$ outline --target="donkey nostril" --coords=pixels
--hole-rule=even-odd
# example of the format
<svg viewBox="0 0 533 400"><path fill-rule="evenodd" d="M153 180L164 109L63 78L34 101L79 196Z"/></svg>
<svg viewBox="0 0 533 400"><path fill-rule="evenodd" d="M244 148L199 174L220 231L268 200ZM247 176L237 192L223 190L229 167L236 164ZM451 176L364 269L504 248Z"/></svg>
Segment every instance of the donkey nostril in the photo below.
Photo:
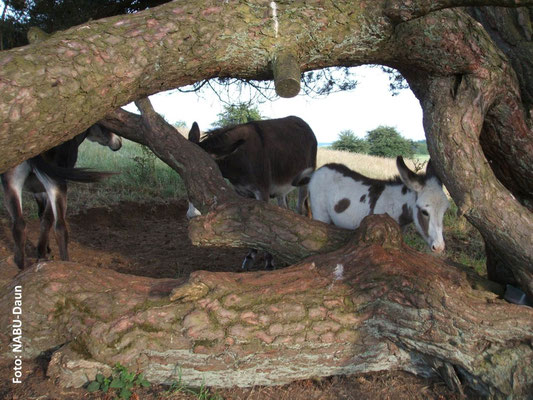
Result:
<svg viewBox="0 0 533 400"><path fill-rule="evenodd" d="M432 252L441 253L444 251L444 246L440 246L432 245L431 248Z"/></svg>

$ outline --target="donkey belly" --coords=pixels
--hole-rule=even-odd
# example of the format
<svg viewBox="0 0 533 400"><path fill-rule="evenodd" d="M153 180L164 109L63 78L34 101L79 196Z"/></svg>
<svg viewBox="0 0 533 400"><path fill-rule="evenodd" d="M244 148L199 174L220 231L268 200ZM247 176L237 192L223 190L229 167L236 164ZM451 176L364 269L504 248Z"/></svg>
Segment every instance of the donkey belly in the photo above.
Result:
<svg viewBox="0 0 533 400"><path fill-rule="evenodd" d="M360 182L345 176L330 168L326 167L322 167L314 173L309 184L310 198L313 218L328 223L332 223L337 226L347 229L354 229L358 227L361 221L370 211L368 191L368 187Z"/></svg>
<svg viewBox="0 0 533 400"><path fill-rule="evenodd" d="M359 198L353 198L344 197L340 198L336 198L330 205L330 215L332 220L335 225L346 229L354 229L358 228L363 218L370 213L370 206L366 203L361 203Z"/></svg>

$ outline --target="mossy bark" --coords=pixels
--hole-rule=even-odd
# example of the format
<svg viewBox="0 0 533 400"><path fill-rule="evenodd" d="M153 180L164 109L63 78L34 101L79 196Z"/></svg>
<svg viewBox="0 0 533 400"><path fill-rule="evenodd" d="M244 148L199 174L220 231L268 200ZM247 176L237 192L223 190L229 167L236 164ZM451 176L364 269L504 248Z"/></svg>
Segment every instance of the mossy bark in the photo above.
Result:
<svg viewBox="0 0 533 400"><path fill-rule="evenodd" d="M151 382L168 383L180 379L188 385L239 386L283 384L296 379L389 369L400 369L427 376L440 374L484 394L499 397L528 395L533 385L533 349L530 343L533 326L532 309L508 304L490 292L478 289L481 278L472 279L463 272L429 255L418 253L402 245L400 229L388 216L373 216L366 219L349 243L328 254L316 254L293 266L281 270L247 273L213 273L202 271L194 272L187 281L139 278L104 269L97 270L73 263L47 262L26 270L0 292L0 305L4 310L12 301L12 289L16 284L24 287L24 357L31 357L50 349L60 349L53 353L48 374L62 385L79 386L98 372L107 372L117 361L131 370L142 371ZM5 357L10 354L9 313L0 314L0 350Z"/></svg>

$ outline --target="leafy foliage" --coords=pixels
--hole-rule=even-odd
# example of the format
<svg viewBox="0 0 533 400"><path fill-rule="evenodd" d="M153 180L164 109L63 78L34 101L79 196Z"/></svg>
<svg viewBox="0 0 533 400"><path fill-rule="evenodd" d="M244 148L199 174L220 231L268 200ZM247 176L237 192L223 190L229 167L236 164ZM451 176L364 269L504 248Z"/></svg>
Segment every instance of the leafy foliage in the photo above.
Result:
<svg viewBox="0 0 533 400"><path fill-rule="evenodd" d="M353 72L348 67L338 67L334 68L327 68L319 70L306 72L302 76L302 89L304 94L312 96L321 96L340 91L347 91L354 90L357 85L357 81Z"/></svg>
<svg viewBox="0 0 533 400"><path fill-rule="evenodd" d="M368 154L370 149L368 142L366 140L356 137L353 131L349 130L345 130L340 132L338 140L332 143L332 149L336 150L347 151L351 152L358 153Z"/></svg>
<svg viewBox="0 0 533 400"><path fill-rule="evenodd" d="M414 154L414 147L412 141L404 138L400 135L394 127L384 126L379 126L379 127L367 133L366 139L370 147L369 154L372 155L392 158L401 155L408 158L412 158Z"/></svg>
<svg viewBox="0 0 533 400"><path fill-rule="evenodd" d="M382 71L388 74L389 84L389 89L392 95L395 96L399 94L401 90L409 89L409 85L405 79L400 72L392 68L381 66Z"/></svg>
<svg viewBox="0 0 533 400"><path fill-rule="evenodd" d="M415 149L415 153L418 154L429 155L427 144L428 143L424 140L422 140L414 142Z"/></svg>
<svg viewBox="0 0 533 400"><path fill-rule="evenodd" d="M368 132L364 139L359 138L350 130L345 130L340 133L338 139L332 143L331 149L335 150L346 151L363 154L368 154L376 156L392 158L401 155L407 158L413 158L414 154L427 154L427 146L425 141L414 142L404 138L399 134L395 128L386 126L381 126Z"/></svg>
<svg viewBox="0 0 533 400"><path fill-rule="evenodd" d="M90 392L95 392L100 390L106 393L111 389L116 391L120 399L128 400L132 396L133 392L132 390L136 387L149 387L151 384L144 378L143 374L137 374L128 371L125 367L118 363L117 363L114 369L113 374L109 377L105 377L101 374L96 374L96 379L88 384L87 389Z"/></svg>
<svg viewBox="0 0 533 400"><path fill-rule="evenodd" d="M134 155L132 158L136 165L136 168L132 171L128 171L129 173L133 173L138 175L141 180L154 180L156 173L156 164L157 156L146 146L140 145L140 155Z"/></svg>
<svg viewBox="0 0 533 400"><path fill-rule="evenodd" d="M275 100L277 96L275 92L274 83L271 79L262 81L225 77L223 78L216 78L197 82L190 86L185 88L178 88L178 91L186 93L191 92L201 93L205 90L210 90L216 94L221 102L230 106L235 98L247 98L249 104ZM301 94L315 98L341 91L347 91L355 89L357 85L355 74L351 68L345 67L332 67L314 71L304 72L301 77Z"/></svg>
<svg viewBox="0 0 533 400"><path fill-rule="evenodd" d="M224 111L218 114L218 120L213 123L213 126L218 127L223 127L236 125L263 119L257 107L252 106L248 103L240 103L235 105L228 105L224 106Z"/></svg>

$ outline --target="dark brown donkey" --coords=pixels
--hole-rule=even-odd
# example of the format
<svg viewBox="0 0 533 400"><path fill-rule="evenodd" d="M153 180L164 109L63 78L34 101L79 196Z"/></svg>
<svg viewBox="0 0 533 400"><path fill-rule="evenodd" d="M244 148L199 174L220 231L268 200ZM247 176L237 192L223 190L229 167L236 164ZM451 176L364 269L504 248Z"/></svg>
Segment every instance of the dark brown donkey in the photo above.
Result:
<svg viewBox="0 0 533 400"><path fill-rule="evenodd" d="M223 176L229 180L235 188L236 192L242 196L264 201L276 197L279 205L287 208L286 195L295 188L294 182L298 182L299 188L297 211L301 214L307 195L307 184L316 166L317 142L315 135L307 123L294 115L284 118L251 122L244 124L214 130L207 133L204 139L200 142L200 131L198 125L194 123L189 133L189 140L197 144L215 158ZM249 269L253 264L258 251L252 249L243 261L242 269ZM266 269L273 269L272 255L266 254Z"/></svg>
<svg viewBox="0 0 533 400"><path fill-rule="evenodd" d="M40 234L38 244L38 259L46 258L50 250L49 245L49 233L53 223L61 260L68 260L68 231L65 219L67 203L67 181L88 182L94 182L107 177L111 173L92 171L73 167L77 160L79 146L86 138L110 148L114 151L120 149L122 142L120 137L99 125L95 124L87 130L68 141L24 162L1 175L4 192L5 205L12 219L12 231L15 244L14 259L18 267L23 269L25 265L25 248L26 236L25 223L22 213L22 189L32 192L37 203L40 222Z"/></svg>

